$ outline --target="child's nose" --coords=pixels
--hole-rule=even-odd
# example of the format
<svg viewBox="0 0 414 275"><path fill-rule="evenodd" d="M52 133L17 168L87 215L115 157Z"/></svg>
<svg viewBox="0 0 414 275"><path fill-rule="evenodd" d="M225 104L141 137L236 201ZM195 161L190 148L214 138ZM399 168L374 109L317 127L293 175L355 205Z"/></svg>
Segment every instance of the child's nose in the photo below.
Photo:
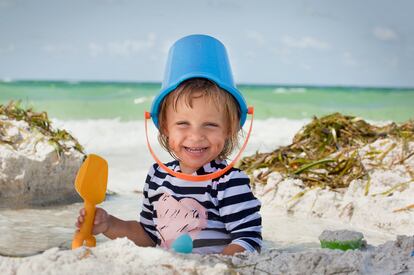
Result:
<svg viewBox="0 0 414 275"><path fill-rule="evenodd" d="M204 135L203 131L197 128L195 128L190 131L190 138L195 141L197 141L205 139L205 135Z"/></svg>

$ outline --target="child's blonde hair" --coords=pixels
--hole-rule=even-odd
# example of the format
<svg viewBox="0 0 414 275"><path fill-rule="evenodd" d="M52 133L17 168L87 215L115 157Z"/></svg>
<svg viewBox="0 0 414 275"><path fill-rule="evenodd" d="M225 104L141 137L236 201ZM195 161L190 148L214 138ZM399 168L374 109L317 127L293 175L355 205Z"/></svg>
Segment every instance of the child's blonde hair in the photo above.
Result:
<svg viewBox="0 0 414 275"><path fill-rule="evenodd" d="M211 103L224 113L226 123L225 127L229 131L227 133L228 137L225 142L224 148L217 158L221 160L227 159L232 152L239 144L239 133L241 129L240 124L240 109L236 101L230 93L222 89L213 82L207 79L201 78L194 78L183 82L172 92L168 94L160 105L158 122L159 120L159 130L158 139L162 147L168 151L173 158L178 159L170 149L168 145L168 137L165 133L167 128L167 120L166 111L168 106L170 106L175 110L177 110L177 105L180 100L184 100L185 104L191 108L193 107L192 100L198 98L202 98Z"/></svg>

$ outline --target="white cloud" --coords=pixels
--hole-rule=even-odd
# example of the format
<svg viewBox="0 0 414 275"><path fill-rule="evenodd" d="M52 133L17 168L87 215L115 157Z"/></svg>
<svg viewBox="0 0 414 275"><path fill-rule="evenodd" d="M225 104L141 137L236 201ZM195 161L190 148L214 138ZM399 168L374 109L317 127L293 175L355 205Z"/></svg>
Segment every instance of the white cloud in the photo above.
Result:
<svg viewBox="0 0 414 275"><path fill-rule="evenodd" d="M141 52L151 49L156 45L155 40L156 42L156 35L153 33L149 33L146 40L134 40L128 39L121 41L114 41L103 44L98 44L94 42L89 43L88 48L89 48L89 52L91 56L95 57L99 55L104 54L119 56L130 56L135 54Z"/></svg>
<svg viewBox="0 0 414 275"><path fill-rule="evenodd" d="M154 45L154 40L149 39L149 40L140 41L134 40L127 40L115 42L112 42L107 45L107 49L109 53L113 55L128 56L141 51L152 48Z"/></svg>
<svg viewBox="0 0 414 275"><path fill-rule="evenodd" d="M66 44L47 44L42 47L42 50L46 51L47 53L54 54L65 54L74 52L76 50L74 46Z"/></svg>
<svg viewBox="0 0 414 275"><path fill-rule="evenodd" d="M258 56L257 55L256 51L252 51L248 50L249 51L244 52L244 56L249 59L254 59Z"/></svg>
<svg viewBox="0 0 414 275"><path fill-rule="evenodd" d="M312 68L312 66L306 63L302 63L298 65L301 66L299 67L305 70L310 71Z"/></svg>
<svg viewBox="0 0 414 275"><path fill-rule="evenodd" d="M397 40L398 38L398 37L397 33L393 30L389 28L383 27L376 27L375 29L374 27L373 33L376 38L380 40L386 41Z"/></svg>
<svg viewBox="0 0 414 275"><path fill-rule="evenodd" d="M89 52L92 57L95 57L103 53L104 51L104 47L100 45L93 42L90 42L88 46Z"/></svg>
<svg viewBox="0 0 414 275"><path fill-rule="evenodd" d="M358 65L358 63L354 57L352 53L348 52L344 52L342 56L342 57L344 64L348 65L349 66L354 66Z"/></svg>
<svg viewBox="0 0 414 275"><path fill-rule="evenodd" d="M256 31L247 31L246 35L248 39L250 39L252 40L259 45L262 46L266 44L266 41L263 35L260 33Z"/></svg>
<svg viewBox="0 0 414 275"><path fill-rule="evenodd" d="M278 56L290 56L288 55L292 54L292 50L288 47L284 46L273 46L272 48L272 52Z"/></svg>
<svg viewBox="0 0 414 275"><path fill-rule="evenodd" d="M168 54L170 47L174 44L175 40L173 39L169 39L165 40L161 47L161 52L165 54Z"/></svg>
<svg viewBox="0 0 414 275"><path fill-rule="evenodd" d="M328 43L311 36L307 36L299 38L295 38L290 36L284 36L282 39L282 43L286 46L296 48L306 49L306 48L322 50L328 49L331 47Z"/></svg>

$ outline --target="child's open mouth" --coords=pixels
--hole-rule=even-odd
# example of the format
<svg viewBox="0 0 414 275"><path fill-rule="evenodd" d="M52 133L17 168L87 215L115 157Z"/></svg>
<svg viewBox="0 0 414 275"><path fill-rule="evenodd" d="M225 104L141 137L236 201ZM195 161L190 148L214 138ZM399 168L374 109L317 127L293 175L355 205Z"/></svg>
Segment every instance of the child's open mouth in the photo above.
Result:
<svg viewBox="0 0 414 275"><path fill-rule="evenodd" d="M209 148L207 147L188 147L184 146L184 147L187 152L194 153L201 153L207 150Z"/></svg>

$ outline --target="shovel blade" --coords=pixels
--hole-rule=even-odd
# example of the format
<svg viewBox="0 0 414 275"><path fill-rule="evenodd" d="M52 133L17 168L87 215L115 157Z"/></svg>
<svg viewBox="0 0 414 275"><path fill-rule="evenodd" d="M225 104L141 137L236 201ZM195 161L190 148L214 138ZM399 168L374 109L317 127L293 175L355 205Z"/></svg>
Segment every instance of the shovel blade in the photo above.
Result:
<svg viewBox="0 0 414 275"><path fill-rule="evenodd" d="M76 177L75 184L75 188L83 200L95 205L100 203L104 201L107 187L108 169L108 165L105 159L94 154L90 154L83 163L80 168Z"/></svg>

